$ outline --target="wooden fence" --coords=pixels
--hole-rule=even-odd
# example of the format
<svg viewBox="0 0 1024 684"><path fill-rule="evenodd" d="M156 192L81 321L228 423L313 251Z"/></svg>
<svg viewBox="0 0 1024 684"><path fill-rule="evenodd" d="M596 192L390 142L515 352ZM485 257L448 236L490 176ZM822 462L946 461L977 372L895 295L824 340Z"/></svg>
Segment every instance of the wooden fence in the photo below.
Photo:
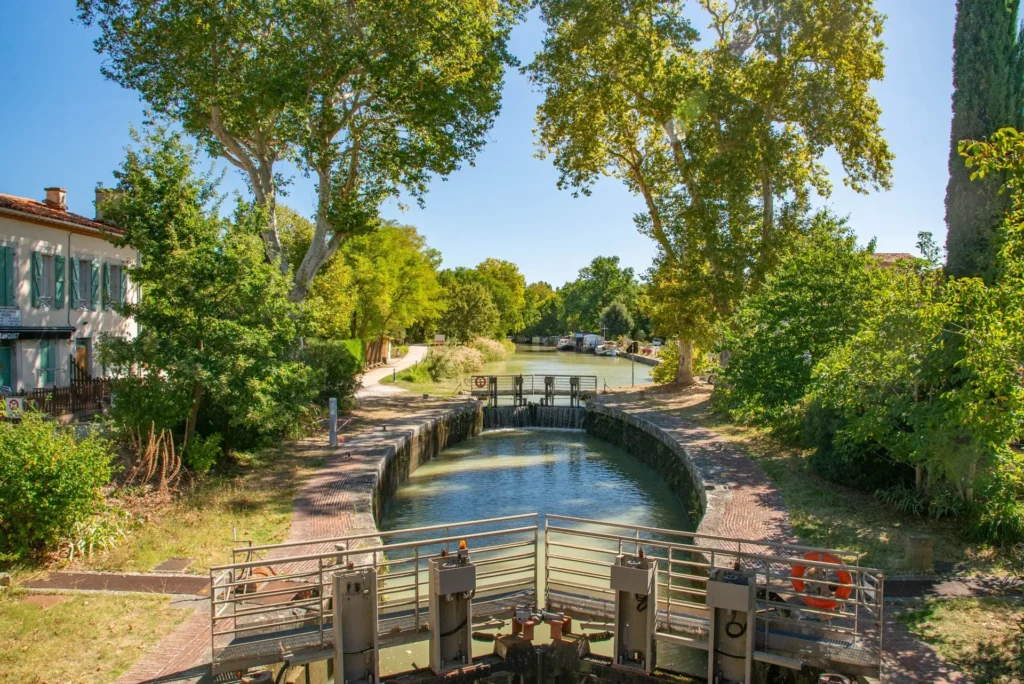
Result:
<svg viewBox="0 0 1024 684"><path fill-rule="evenodd" d="M105 398L110 394L111 384L109 380L100 378L99 379L77 380L66 386L27 390L18 395L26 399L34 409L55 417L102 410Z"/></svg>

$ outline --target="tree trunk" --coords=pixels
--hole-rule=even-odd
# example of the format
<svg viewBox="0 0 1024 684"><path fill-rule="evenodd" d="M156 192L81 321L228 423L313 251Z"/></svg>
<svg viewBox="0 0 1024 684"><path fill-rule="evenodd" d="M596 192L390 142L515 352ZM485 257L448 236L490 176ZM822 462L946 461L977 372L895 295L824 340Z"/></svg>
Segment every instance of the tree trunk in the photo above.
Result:
<svg viewBox="0 0 1024 684"><path fill-rule="evenodd" d="M184 439L182 446L182 451L186 448L195 432L200 403L203 393L203 387L200 382L196 382L194 386L193 396L190 411L189 417L186 424L186 429Z"/></svg>
<svg viewBox="0 0 1024 684"><path fill-rule="evenodd" d="M675 383L681 386L686 387L694 384L693 367L693 352L694 344L693 340L685 339L680 339L677 343L679 354L679 361L675 379Z"/></svg>

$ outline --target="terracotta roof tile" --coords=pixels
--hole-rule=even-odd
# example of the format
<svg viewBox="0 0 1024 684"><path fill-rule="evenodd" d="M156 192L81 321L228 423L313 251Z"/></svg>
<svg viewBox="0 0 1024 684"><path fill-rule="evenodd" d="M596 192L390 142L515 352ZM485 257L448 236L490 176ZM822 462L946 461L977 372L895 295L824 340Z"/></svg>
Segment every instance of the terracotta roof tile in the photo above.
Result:
<svg viewBox="0 0 1024 684"><path fill-rule="evenodd" d="M0 193L0 210L7 210L53 221L73 224L94 230L98 232L120 235L124 232L109 224L98 222L92 219L48 205L41 201Z"/></svg>

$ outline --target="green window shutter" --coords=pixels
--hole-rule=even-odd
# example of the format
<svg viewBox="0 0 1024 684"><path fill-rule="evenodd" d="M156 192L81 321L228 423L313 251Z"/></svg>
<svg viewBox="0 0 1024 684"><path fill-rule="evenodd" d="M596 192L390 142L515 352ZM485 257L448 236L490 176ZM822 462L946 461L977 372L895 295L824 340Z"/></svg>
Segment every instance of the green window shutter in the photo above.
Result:
<svg viewBox="0 0 1024 684"><path fill-rule="evenodd" d="M64 256L59 255L55 255L54 260L55 281L54 290L54 306L58 309L63 309L65 302L65 265L66 261Z"/></svg>
<svg viewBox="0 0 1024 684"><path fill-rule="evenodd" d="M99 310L100 300L100 271L98 262L95 260L91 262L91 273L90 284L91 288L90 297L90 309L95 310Z"/></svg>
<svg viewBox="0 0 1024 684"><path fill-rule="evenodd" d="M53 381L51 379L53 363L53 353L52 340L40 340L39 369L39 378L42 384L46 385Z"/></svg>
<svg viewBox="0 0 1024 684"><path fill-rule="evenodd" d="M109 309L112 303L111 300L110 265L109 263L103 263L102 268L102 303L104 309Z"/></svg>
<svg viewBox="0 0 1024 684"><path fill-rule="evenodd" d="M8 251L13 252L12 248L4 246L0 246L0 306L11 306L13 297L13 286L11 269L13 264L9 264Z"/></svg>
<svg viewBox="0 0 1024 684"><path fill-rule="evenodd" d="M127 300L126 291L127 293L127 274L125 266L122 264L119 270L120 282L120 298L119 305L124 306Z"/></svg>
<svg viewBox="0 0 1024 684"><path fill-rule="evenodd" d="M81 306L81 296L79 280L80 261L73 256L70 261L70 281L69 304L69 308L76 309Z"/></svg>
<svg viewBox="0 0 1024 684"><path fill-rule="evenodd" d="M42 284L42 255L37 251L32 252L31 273L31 302L33 307L38 308L42 305L40 300Z"/></svg>

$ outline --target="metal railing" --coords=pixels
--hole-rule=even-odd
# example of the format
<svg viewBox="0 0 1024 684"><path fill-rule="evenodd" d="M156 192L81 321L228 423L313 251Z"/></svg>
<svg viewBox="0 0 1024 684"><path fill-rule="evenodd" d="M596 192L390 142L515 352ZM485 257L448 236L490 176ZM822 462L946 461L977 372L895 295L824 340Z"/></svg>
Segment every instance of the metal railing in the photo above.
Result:
<svg viewBox="0 0 1024 684"><path fill-rule="evenodd" d="M543 397L545 405L554 405L556 398L568 398L570 405L577 405L581 399L597 394L598 388L598 378L594 376L564 375L475 375L470 378L471 394L477 398L486 398L491 406L496 406L500 397L511 397L515 405L523 405L527 396Z"/></svg>
<svg viewBox="0 0 1024 684"><path fill-rule="evenodd" d="M478 587L474 599L474 622L510 617L517 605L536 605L539 570L536 563L539 531L537 513L482 520L268 545L247 545L234 549L232 563L210 569L212 666L215 674L280 661L280 653L329 649L333 646L331 590L331 575L340 569L373 567L378 571L379 627L382 643L389 646L425 639L429 598L428 559L439 557L442 550L451 551L463 540L468 543L477 572Z"/></svg>
<svg viewBox="0 0 1024 684"><path fill-rule="evenodd" d="M565 516L546 515L544 533L544 600L549 609L589 613L590 619L612 621L614 593L609 587L609 570L617 554L640 552L658 561L657 579L659 591L656 639L696 648L707 648L707 608L705 604L708 577L714 568L734 568L756 574L758 589L756 627L760 651L791 656L795 648L813 653L824 662L838 662L881 673L884 578L882 571L860 566L860 553L783 543L745 540ZM825 553L839 560L839 564L804 558ZM824 597L835 606L828 609L812 606ZM838 571L849 572L849 582L839 579ZM846 599L836 595L850 590ZM793 572L802 565L803 573Z"/></svg>
<svg viewBox="0 0 1024 684"><path fill-rule="evenodd" d="M619 553L643 553L657 562L658 609L656 640L707 650L709 615L705 600L709 575L716 568L736 568L753 574L757 579L756 657L798 659L823 667L837 663L877 677L881 671L884 577L881 571L860 566L861 554L779 542L749 540L551 514L544 516L542 565L538 513L267 545L246 544L233 549L232 563L211 568L211 643L214 674L282 661L284 652L308 661L333 657L331 575L340 569L374 567L378 574L378 631L382 648L428 639L429 561L467 541L477 572L477 588L473 601L474 624L494 626L511 617L516 607L528 606L568 612L587 625L607 625L614 621L614 592L610 589L609 570ZM829 607L810 605L825 596Z"/></svg>

